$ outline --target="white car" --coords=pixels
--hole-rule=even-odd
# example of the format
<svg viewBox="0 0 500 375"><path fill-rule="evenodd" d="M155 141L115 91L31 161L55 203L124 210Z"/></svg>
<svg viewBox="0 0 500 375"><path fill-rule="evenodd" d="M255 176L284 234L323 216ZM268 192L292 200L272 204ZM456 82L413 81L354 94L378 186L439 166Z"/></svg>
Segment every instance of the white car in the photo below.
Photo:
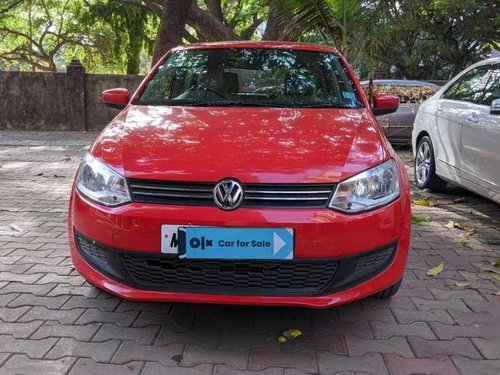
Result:
<svg viewBox="0 0 500 375"><path fill-rule="evenodd" d="M438 190L442 188L450 181L500 204L500 57L479 62L461 72L435 94L421 105L416 117L412 134L412 142L415 161L415 181L418 188L423 189L428 188Z"/></svg>

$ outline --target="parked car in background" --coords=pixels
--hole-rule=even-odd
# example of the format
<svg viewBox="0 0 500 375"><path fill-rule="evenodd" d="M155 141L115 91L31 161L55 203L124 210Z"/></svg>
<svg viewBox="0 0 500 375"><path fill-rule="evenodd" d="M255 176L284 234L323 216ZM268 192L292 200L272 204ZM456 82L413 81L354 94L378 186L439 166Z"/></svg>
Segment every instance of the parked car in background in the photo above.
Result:
<svg viewBox="0 0 500 375"><path fill-rule="evenodd" d="M169 51L147 76L135 94L131 96L126 89L113 89L102 93L105 104L124 108L98 137L81 164L72 190L69 214L69 235L72 258L77 270L90 282L115 295L136 300L327 307L374 295L385 298L397 293L408 257L410 230L410 192L405 167L385 138L374 117L378 113L390 113L397 109L399 98L381 93L374 96L372 109L351 68L336 50L327 46L282 42L222 42L182 46Z"/></svg>
<svg viewBox="0 0 500 375"><path fill-rule="evenodd" d="M400 104L397 111L394 113L379 117L378 121L389 141L395 145L410 145L414 121L420 104L435 93L440 87L432 83L422 81L410 80L383 79L385 80L373 80L371 89L369 86L370 81L363 81L360 83L368 96L381 92L397 95L400 99Z"/></svg>
<svg viewBox="0 0 500 375"><path fill-rule="evenodd" d="M500 203L500 58L493 58L477 63L460 73L421 106L417 115L414 127L412 140L415 159L415 173L416 185L421 189L439 189L444 187L447 181L452 181L470 190Z"/></svg>

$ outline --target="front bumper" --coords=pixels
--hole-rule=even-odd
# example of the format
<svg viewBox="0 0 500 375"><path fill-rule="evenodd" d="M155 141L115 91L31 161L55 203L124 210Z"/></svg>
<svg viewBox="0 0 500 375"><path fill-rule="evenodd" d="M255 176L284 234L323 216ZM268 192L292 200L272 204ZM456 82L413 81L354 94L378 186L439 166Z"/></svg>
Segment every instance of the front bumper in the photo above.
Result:
<svg viewBox="0 0 500 375"><path fill-rule="evenodd" d="M104 208L86 200L73 190L70 206L70 217L69 224L71 253L76 268L88 281L113 294L130 299L148 301L165 301L273 305L290 305L314 307L326 307L336 305L372 295L398 282L403 274L409 247L410 217L409 194L403 194L400 199L383 208L358 215L346 215L325 209L302 209L298 210L272 209L261 210L243 209L227 212L212 207L179 207L139 204L135 203L115 208ZM303 274L295 274L295 282L302 277L306 283L305 287L280 288L279 283L284 278L290 280L291 273L285 269L283 274L269 274L269 278L262 278L266 287L229 283L226 288L210 285L214 280L197 280L203 285L190 283L165 285L169 280L161 271L156 282L148 282L147 278L142 278L141 273L183 267L187 274L197 267L200 271L204 265L190 261L181 261L160 254L160 228L162 224L221 226L276 227L293 227L296 234L294 262L302 264ZM256 268L252 262L226 262L235 273L269 272L276 266L263 264ZM96 247L113 267L106 267L82 249L82 243L74 239L82 239ZM362 272L356 273L356 265L364 258L377 260ZM209 267L212 273L221 269L222 262L211 262ZM307 284L309 271L315 282ZM308 268L311 264L322 265L318 268ZM142 264L137 267L130 267L134 264ZM274 288L272 282L278 283Z"/></svg>

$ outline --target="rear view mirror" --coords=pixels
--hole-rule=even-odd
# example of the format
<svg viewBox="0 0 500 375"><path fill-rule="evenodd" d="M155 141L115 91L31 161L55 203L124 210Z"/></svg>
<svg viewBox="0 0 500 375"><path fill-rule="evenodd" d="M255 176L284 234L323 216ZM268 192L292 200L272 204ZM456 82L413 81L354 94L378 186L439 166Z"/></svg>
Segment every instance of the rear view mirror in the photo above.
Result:
<svg viewBox="0 0 500 375"><path fill-rule="evenodd" d="M130 94L128 90L123 88L116 88L114 89L110 89L102 92L101 97L104 104L109 107L116 109L123 109L128 103L130 99Z"/></svg>
<svg viewBox="0 0 500 375"><path fill-rule="evenodd" d="M373 95L372 99L373 101L373 105L372 110L375 116L385 115L396 112L399 106L400 101L398 96L389 94L381 93Z"/></svg>
<svg viewBox="0 0 500 375"><path fill-rule="evenodd" d="M500 115L500 99L496 99L492 101L490 108L490 114Z"/></svg>

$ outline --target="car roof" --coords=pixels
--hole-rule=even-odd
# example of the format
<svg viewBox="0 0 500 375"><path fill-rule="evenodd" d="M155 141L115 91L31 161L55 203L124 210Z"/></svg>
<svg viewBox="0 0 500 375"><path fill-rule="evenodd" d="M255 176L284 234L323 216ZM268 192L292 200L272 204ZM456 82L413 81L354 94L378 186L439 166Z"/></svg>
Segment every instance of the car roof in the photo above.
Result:
<svg viewBox="0 0 500 375"><path fill-rule="evenodd" d="M407 80L387 79L383 79L379 80L373 80L373 84L376 85L398 86L434 86L439 87L433 83L428 82L424 81L412 80ZM370 82L367 80L361 82L362 85L366 85Z"/></svg>
<svg viewBox="0 0 500 375"><path fill-rule="evenodd" d="M477 67L487 65L499 64L500 62L500 57L493 57L495 58L490 58L482 60L464 69L463 71L471 69Z"/></svg>
<svg viewBox="0 0 500 375"><path fill-rule="evenodd" d="M222 41L220 42L194 43L187 45L182 45L174 48L173 50L182 50L205 49L214 49L237 48L255 48L274 49L297 50L320 52L339 53L336 49L330 46L306 43L296 42L265 41Z"/></svg>

